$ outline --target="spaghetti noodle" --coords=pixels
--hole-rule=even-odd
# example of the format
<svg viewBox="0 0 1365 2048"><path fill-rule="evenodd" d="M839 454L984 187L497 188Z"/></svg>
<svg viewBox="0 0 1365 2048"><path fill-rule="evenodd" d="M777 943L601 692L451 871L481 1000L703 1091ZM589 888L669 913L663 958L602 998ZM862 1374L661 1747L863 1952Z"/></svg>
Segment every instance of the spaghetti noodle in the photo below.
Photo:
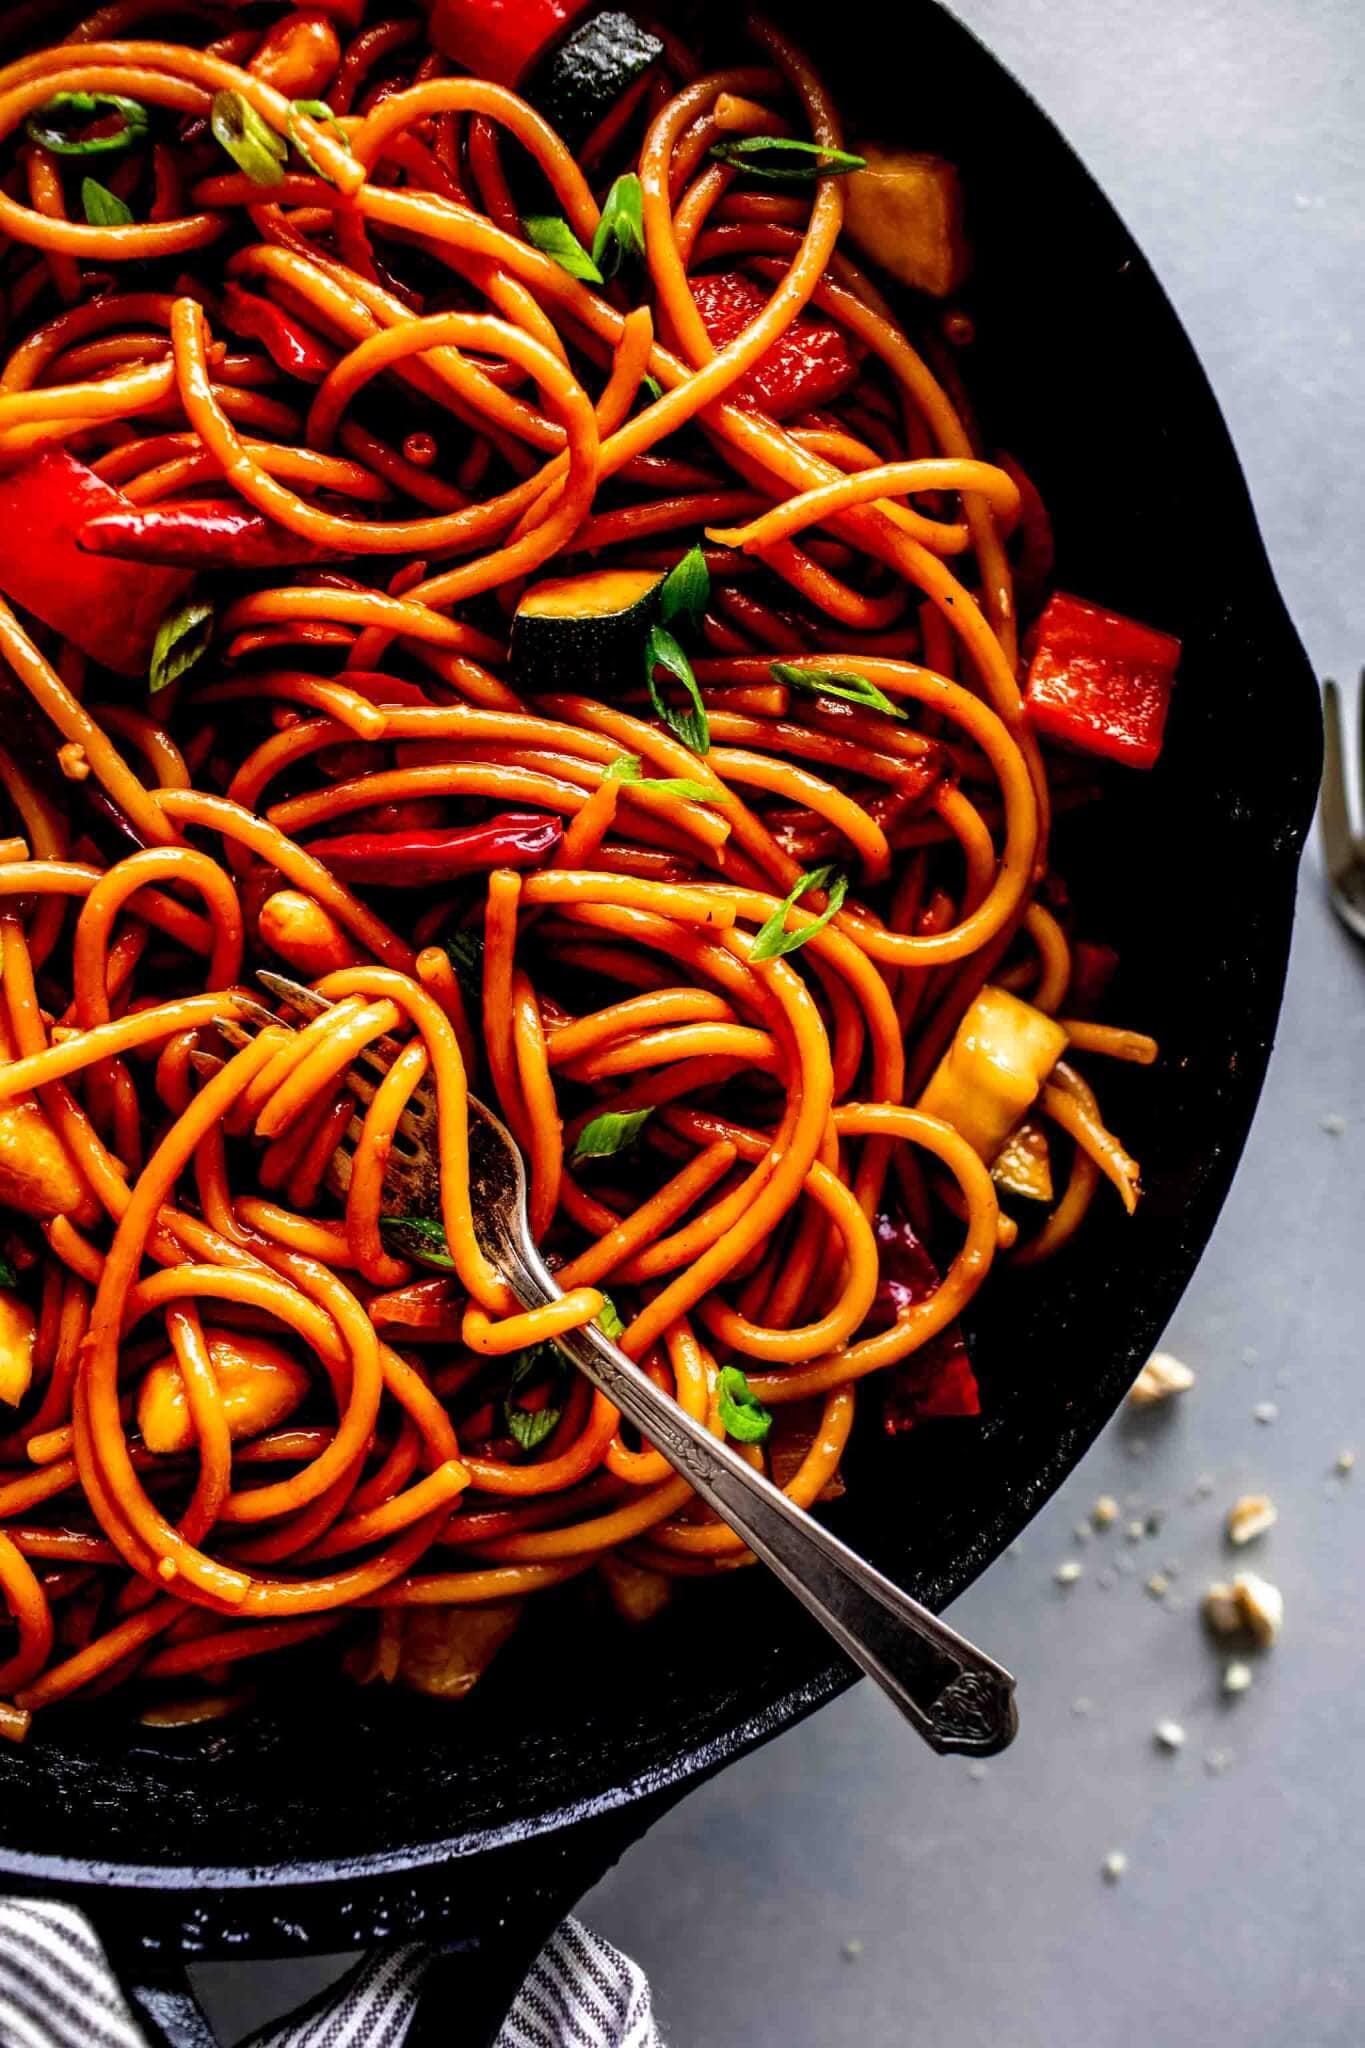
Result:
<svg viewBox="0 0 1365 2048"><path fill-rule="evenodd" d="M118 1680L163 1724L285 1650L331 1658L454 1696L472 1684L532 1594L593 1571L627 1615L654 1612L674 1581L746 1562L739 1540L562 1360L552 1338L597 1318L683 1406L809 1505L830 1495L860 1406L896 1429L980 1406L958 1323L998 1257L1033 1263L1065 1245L1106 1179L1131 1212L1139 1169L1102 1119L1090 1064L1152 1061L1153 1041L1096 1019L1105 951L1078 935L1049 863L1050 816L1102 787L1081 755L1155 760L1176 643L1077 598L1042 596L1050 539L1033 485L985 443L961 395L957 174L934 158L852 143L809 60L761 17L715 54L620 13L328 0L304 10L121 0L0 67L0 280L8 322L0 384L0 776L6 811L0 878L0 1593L13 1625L0 1653L0 1735L21 1739L35 1710ZM482 1250L466 1158L469 1087L494 1103L527 1154L531 1225L565 1293L524 1312ZM413 1091L431 1084L439 1111L440 1216L393 1215L389 1171ZM307 979L335 1007L297 1032L285 1016L231 1053L214 1024L241 1014L263 966ZM384 1041L388 1076L356 1099L352 1062ZM354 1153L344 1192L329 1176L340 1143Z"/></svg>

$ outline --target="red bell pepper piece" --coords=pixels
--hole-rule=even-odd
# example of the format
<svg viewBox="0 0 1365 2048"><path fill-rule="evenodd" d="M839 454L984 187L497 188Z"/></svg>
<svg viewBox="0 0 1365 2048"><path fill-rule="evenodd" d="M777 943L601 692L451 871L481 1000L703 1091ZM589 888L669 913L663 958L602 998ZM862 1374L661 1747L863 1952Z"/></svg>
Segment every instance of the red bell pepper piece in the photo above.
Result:
<svg viewBox="0 0 1365 2048"><path fill-rule="evenodd" d="M64 450L48 450L0 480L0 591L104 666L128 676L145 676L159 623L189 587L192 578L179 569L142 567L132 572L126 563L94 557L82 549L79 536L93 519L135 513L127 498Z"/></svg>
<svg viewBox="0 0 1365 2048"><path fill-rule="evenodd" d="M1138 768L1151 769L1159 756L1181 646L1179 639L1060 591L1049 600L1038 623L1036 645L1024 694L1029 721L1039 735Z"/></svg>
<svg viewBox="0 0 1365 2048"><path fill-rule="evenodd" d="M399 1326L404 1331L403 1342L439 1342L460 1343L463 1317L466 1301L462 1289L453 1281L438 1277L413 1282L404 1287L372 1296L365 1310L376 1328Z"/></svg>
<svg viewBox="0 0 1365 2048"><path fill-rule="evenodd" d="M430 18L430 33L435 46L471 74L508 86L515 85L544 46L568 27L583 10L586 0L436 0Z"/></svg>
<svg viewBox="0 0 1365 2048"><path fill-rule="evenodd" d="M293 533L238 499L193 499L143 507L128 504L87 521L80 531L80 547L92 554L136 561L209 569L254 569L338 560L338 553Z"/></svg>
<svg viewBox="0 0 1365 2048"><path fill-rule="evenodd" d="M324 346L301 321L297 321L266 299L230 282L222 295L221 316L223 323L237 336L259 341L280 368L302 381L313 384L322 383L339 358Z"/></svg>
<svg viewBox="0 0 1365 2048"><path fill-rule="evenodd" d="M848 390L858 375L860 353L844 331L832 323L803 313L792 323L730 394L738 403L750 405L780 419L795 412L819 408ZM762 312L770 294L742 271L704 275L692 280L692 295L712 343L721 350Z"/></svg>
<svg viewBox="0 0 1365 2048"><path fill-rule="evenodd" d="M504 813L478 824L464 827L369 831L309 842L306 849L343 881L380 886L409 887L432 885L460 875L502 867L523 868L538 865L554 852L563 834L559 818L543 814Z"/></svg>
<svg viewBox="0 0 1365 2048"><path fill-rule="evenodd" d="M981 1414L979 1390L958 1322L954 1322L893 1368L885 1397L883 1416L885 1432L894 1436L909 1430L916 1421L947 1417L969 1417ZM901 1312L928 1298L941 1283L935 1263L907 1218L880 1213L874 1223L879 1259L879 1284L868 1322L873 1329L892 1326Z"/></svg>

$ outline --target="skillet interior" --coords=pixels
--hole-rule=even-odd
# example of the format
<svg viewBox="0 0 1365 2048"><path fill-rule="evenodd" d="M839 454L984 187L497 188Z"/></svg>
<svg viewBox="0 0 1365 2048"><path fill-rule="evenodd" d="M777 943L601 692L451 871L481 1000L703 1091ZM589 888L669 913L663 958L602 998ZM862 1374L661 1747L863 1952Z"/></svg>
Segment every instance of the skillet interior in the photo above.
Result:
<svg viewBox="0 0 1365 2048"><path fill-rule="evenodd" d="M839 1530L934 1606L957 1594L1028 1520L1108 1418L1194 1269L1244 1142L1273 1033L1288 950L1294 877L1320 759L1316 687L1269 574L1235 458L1194 354L1132 240L1047 120L969 34L928 0L894 9L846 0L833 35L829 10L795 0L774 10L800 33L837 87L851 126L943 150L965 168L979 259L973 302L982 338L966 373L992 427L1038 480L1059 527L1059 582L1181 634L1186 650L1165 758L1152 778L1132 777L1062 856L1095 933L1119 945L1125 964L1115 1014L1159 1035L1165 1056L1154 1071L1106 1075L1106 1103L1143 1161L1146 1198L1135 1221L1098 1202L1081 1251L1029 1278L996 1274L971 1331L988 1419L933 1427L896 1446L862 1443L850 1495L837 1511ZM753 1572L686 1596L646 1632L582 1635L566 1606L545 1608L466 1705L453 1709L339 1685L322 1695L306 1685L211 1736L133 1737L115 1710L47 1723L25 1751L0 1753L0 1872L34 1889L107 1887L98 1903L146 1947L191 1953L340 1946L445 1920L486 1928L511 1892L573 1895L658 1808L658 1800L808 1712L850 1681L822 1638L777 1589ZM1185 521L1174 476L1201 478L1196 521Z"/></svg>

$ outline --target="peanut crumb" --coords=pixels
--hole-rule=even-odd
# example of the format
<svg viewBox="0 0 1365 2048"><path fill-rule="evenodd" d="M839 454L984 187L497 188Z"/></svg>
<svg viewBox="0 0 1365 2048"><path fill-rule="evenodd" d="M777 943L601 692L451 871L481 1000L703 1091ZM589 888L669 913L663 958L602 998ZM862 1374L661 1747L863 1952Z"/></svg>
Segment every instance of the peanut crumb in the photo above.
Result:
<svg viewBox="0 0 1365 2048"><path fill-rule="evenodd" d="M1111 1495L1101 1495L1095 1502L1091 1512L1091 1519L1095 1527L1102 1529L1112 1526L1119 1516L1120 1511L1118 1502Z"/></svg>
<svg viewBox="0 0 1365 2048"><path fill-rule="evenodd" d="M1225 1694L1238 1695L1248 1690L1254 1681L1252 1667L1244 1661L1236 1660L1228 1664L1223 1671L1222 1688Z"/></svg>
<svg viewBox="0 0 1365 2048"><path fill-rule="evenodd" d="M1128 1858L1122 1851L1114 1850L1106 1855L1102 1867L1102 1875L1105 1882L1111 1885L1118 1885L1128 1868Z"/></svg>
<svg viewBox="0 0 1365 2048"><path fill-rule="evenodd" d="M1222 1636L1238 1634L1243 1626L1242 1615L1233 1586L1225 1582L1216 1582L1209 1585L1203 1598L1202 1611L1206 1625L1213 1634Z"/></svg>
<svg viewBox="0 0 1365 2048"><path fill-rule="evenodd" d="M1226 1532L1229 1540L1235 1547L1242 1547L1268 1532L1278 1519L1278 1511L1268 1495L1243 1495L1236 1500L1228 1512L1226 1520Z"/></svg>
<svg viewBox="0 0 1365 2048"><path fill-rule="evenodd" d="M59 768L63 776L74 781L83 781L89 777L91 769L83 746L77 742L69 742L58 748L57 759Z"/></svg>
<svg viewBox="0 0 1365 2048"><path fill-rule="evenodd" d="M1283 1622L1284 1608L1283 1596L1277 1587L1255 1573L1242 1573L1234 1577L1233 1588L1243 1625L1260 1647L1270 1647L1277 1639Z"/></svg>
<svg viewBox="0 0 1365 2048"><path fill-rule="evenodd" d="M1138 1375L1128 1395L1129 1405L1140 1408L1160 1404L1173 1396L1186 1392L1195 1385L1196 1375L1185 1363L1172 1354L1158 1351L1151 1356Z"/></svg>
<svg viewBox="0 0 1365 2048"><path fill-rule="evenodd" d="M1169 1583L1167 1577L1162 1572L1155 1572L1145 1581L1145 1589L1154 1598L1159 1599L1163 1598L1169 1590Z"/></svg>
<svg viewBox="0 0 1365 2048"><path fill-rule="evenodd" d="M1183 1725L1168 1716L1158 1721L1153 1729L1153 1738L1157 1747L1169 1753L1175 1753L1184 1746L1186 1739L1186 1732Z"/></svg>
<svg viewBox="0 0 1365 2048"><path fill-rule="evenodd" d="M1335 1471L1342 1476L1348 1475L1353 1471L1356 1460L1356 1454L1353 1448L1346 1447L1339 1452L1335 1461Z"/></svg>
<svg viewBox="0 0 1365 2048"><path fill-rule="evenodd" d="M1083 1575L1083 1566L1079 1560L1069 1559L1059 1564L1054 1573L1055 1582L1064 1586L1076 1583Z"/></svg>

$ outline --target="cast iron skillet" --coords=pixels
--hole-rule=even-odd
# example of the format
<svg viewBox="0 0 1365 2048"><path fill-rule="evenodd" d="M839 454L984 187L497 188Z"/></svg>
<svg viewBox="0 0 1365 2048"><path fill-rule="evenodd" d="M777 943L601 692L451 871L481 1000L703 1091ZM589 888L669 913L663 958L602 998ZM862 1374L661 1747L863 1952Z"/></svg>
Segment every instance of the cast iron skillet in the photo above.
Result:
<svg viewBox="0 0 1365 2048"><path fill-rule="evenodd" d="M1106 1105L1143 1162L1146 1199L1131 1223L1101 1192L1082 1252L1027 1277L1000 1267L972 1324L987 1419L930 1426L892 1447L868 1431L836 1520L841 1531L924 1600L941 1607L982 1571L1060 1483L1109 1416L1169 1317L1209 1235L1248 1130L1274 1031L1288 954L1296 869L1319 771L1316 683L1270 576L1235 455L1193 350L1140 252L1083 167L1017 83L933 0L887 8L873 0L778 5L837 86L853 131L905 137L962 164L971 198L980 340L967 374L993 429L1035 475L1058 522L1060 584L1180 634L1186 650L1164 758L1153 777L1128 776L1093 826L1064 834L1059 865L1076 879L1087 928L1123 953L1114 1013L1160 1037L1158 1067L1105 1073ZM470 2040L478 2010L491 2028L543 1933L619 1853L682 1791L834 1697L853 1676L782 1592L755 1571L688 1594L646 1630L629 1634L604 1621L587 1646L552 1604L521 1634L468 1703L455 1708L342 1684L278 1699L212 1734L130 1734L115 1714L47 1722L25 1750L0 1754L0 1876L7 1886L78 1899L141 1980L196 1956L335 1951L390 1937L446 1943ZM173 2000L161 2018L179 2041L195 2037ZM1200 477L1188 518L1174 479Z"/></svg>

